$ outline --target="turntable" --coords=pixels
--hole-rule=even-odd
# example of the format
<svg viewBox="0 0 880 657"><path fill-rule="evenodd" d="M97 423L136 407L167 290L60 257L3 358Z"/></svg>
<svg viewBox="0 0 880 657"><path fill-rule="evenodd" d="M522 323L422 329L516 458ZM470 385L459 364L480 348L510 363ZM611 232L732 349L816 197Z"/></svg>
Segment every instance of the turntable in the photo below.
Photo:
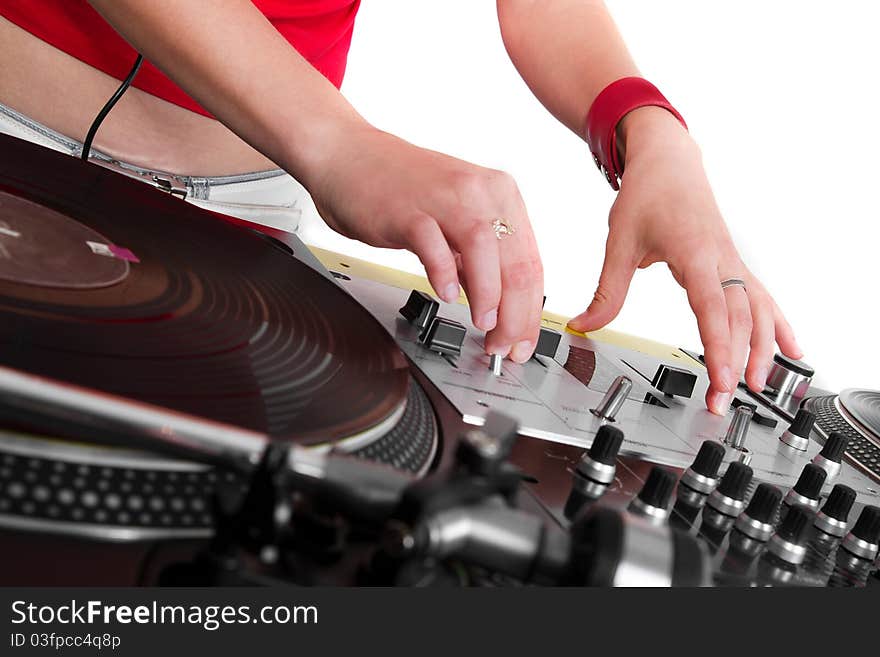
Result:
<svg viewBox="0 0 880 657"><path fill-rule="evenodd" d="M565 318L546 312L536 354L524 364L489 360L464 303L442 304L423 279L317 249L308 249L293 236L211 213L108 170L0 136L0 554L25 556L0 560L0 583L117 583L153 581L156 545L190 552L216 536L216 492L221 485L242 492L272 446L293 447L307 470L313 458L341 454L407 482L441 480L460 467L462 436L485 441L477 429L491 413L517 420L519 436L508 455L525 479L516 505L550 528L562 545L584 534L571 509L578 495L603 508L590 523L657 543L656 531L667 544L717 555L713 570L722 572L734 551L735 527L753 527L745 505L774 486L789 506L810 506L809 524L839 502L839 490L853 491L840 524L843 532L821 560L825 571L838 553L868 545L855 559L868 580L880 535L872 514L880 499L880 392L849 390L837 395L811 387L812 368L779 356L764 392L756 396L741 385L727 419L708 414L701 401L708 382L699 354L603 330L586 336L565 330ZM808 538L785 534L799 519L775 506L762 524L768 528L766 553L785 562ZM480 523L504 518L520 528L523 519L489 505ZM777 578L806 569L802 555ZM350 572L327 579L310 573L309 580L343 583ZM672 552L650 552L668 568ZM309 529L325 536L335 523ZM618 582L605 572L596 582Z"/></svg>

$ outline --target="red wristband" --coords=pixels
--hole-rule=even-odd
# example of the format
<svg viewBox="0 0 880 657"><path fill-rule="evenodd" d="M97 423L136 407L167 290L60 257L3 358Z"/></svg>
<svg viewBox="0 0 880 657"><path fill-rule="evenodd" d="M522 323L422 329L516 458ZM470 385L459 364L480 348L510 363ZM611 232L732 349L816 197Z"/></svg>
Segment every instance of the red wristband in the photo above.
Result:
<svg viewBox="0 0 880 657"><path fill-rule="evenodd" d="M626 114L638 108L646 106L659 106L671 112L687 130L684 119L655 86L645 79L638 77L628 77L617 80L605 87L595 99L587 115L586 128L586 138L596 164L614 190L619 190L619 181L623 173L623 164L619 162L617 151L617 126Z"/></svg>

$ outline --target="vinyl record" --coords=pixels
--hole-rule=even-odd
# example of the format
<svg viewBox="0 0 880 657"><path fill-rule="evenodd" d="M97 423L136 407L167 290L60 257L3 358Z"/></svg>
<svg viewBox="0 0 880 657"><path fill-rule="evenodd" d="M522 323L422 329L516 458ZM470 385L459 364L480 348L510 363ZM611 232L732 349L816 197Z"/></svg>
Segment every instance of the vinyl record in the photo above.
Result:
<svg viewBox="0 0 880 657"><path fill-rule="evenodd" d="M296 259L284 246L250 228L103 169L14 139L2 138L0 162L0 366L8 373L23 373L85 390L140 402L209 421L304 444L334 442L366 435L402 416L410 384L405 358L375 319L329 279ZM0 406L21 395L9 383L0 393Z"/></svg>

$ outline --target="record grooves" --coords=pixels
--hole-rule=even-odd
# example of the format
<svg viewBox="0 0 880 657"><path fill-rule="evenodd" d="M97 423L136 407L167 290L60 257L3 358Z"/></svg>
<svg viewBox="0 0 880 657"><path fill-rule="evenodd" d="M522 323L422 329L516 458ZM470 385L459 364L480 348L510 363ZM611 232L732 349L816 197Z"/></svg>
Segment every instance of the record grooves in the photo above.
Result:
<svg viewBox="0 0 880 657"><path fill-rule="evenodd" d="M350 449L363 449L402 419L413 385L404 357L392 339L370 315L331 281L254 231L100 168L4 138L1 146L9 153L0 163L0 368L147 404L198 419L301 444L348 444ZM0 398L8 410L35 404L10 386L0 387ZM425 430L437 436L433 416Z"/></svg>

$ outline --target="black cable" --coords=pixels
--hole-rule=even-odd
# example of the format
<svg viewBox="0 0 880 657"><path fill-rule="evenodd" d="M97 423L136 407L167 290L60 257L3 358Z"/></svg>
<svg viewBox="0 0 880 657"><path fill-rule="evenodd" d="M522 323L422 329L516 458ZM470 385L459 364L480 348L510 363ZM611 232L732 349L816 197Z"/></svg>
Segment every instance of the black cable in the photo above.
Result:
<svg viewBox="0 0 880 657"><path fill-rule="evenodd" d="M132 83L143 62L143 56L139 53L130 71L125 79L116 91L102 108L91 125L84 141L81 156L82 161L87 161L91 151L91 146L95 136L101 124L108 114Z"/></svg>

